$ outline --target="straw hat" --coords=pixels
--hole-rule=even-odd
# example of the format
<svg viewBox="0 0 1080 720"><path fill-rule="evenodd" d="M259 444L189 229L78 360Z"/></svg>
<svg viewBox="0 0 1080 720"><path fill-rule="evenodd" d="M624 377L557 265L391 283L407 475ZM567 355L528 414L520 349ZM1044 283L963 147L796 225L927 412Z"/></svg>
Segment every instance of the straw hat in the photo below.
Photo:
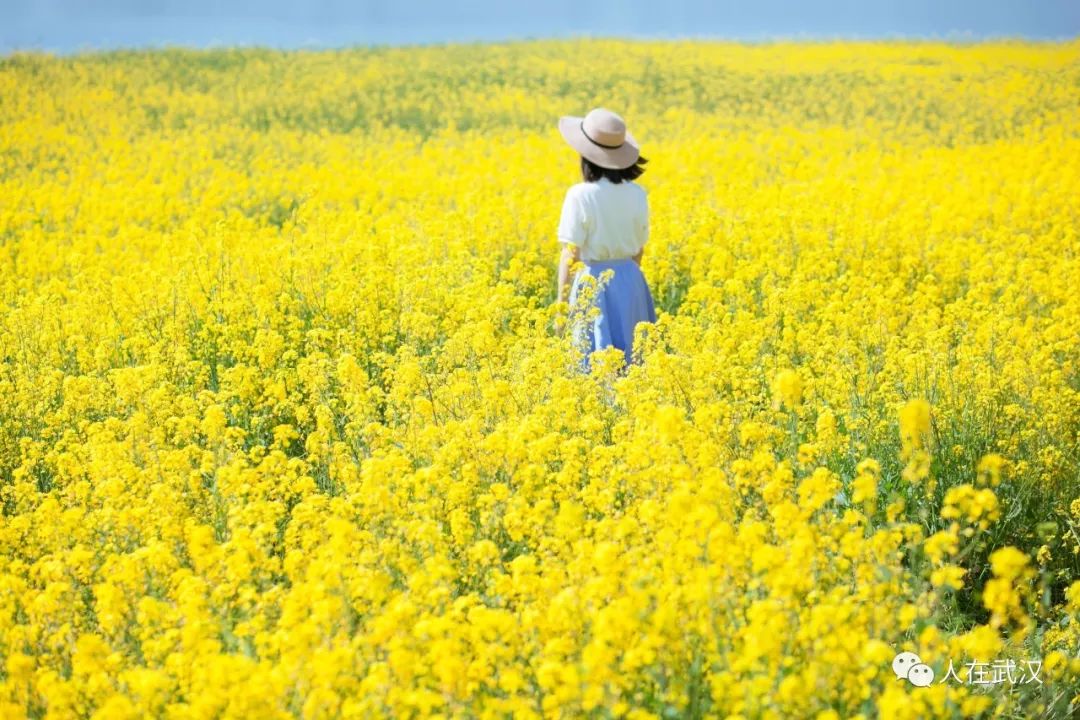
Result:
<svg viewBox="0 0 1080 720"><path fill-rule="evenodd" d="M639 156L639 146L631 133L626 130L626 124L620 116L613 112L603 108L594 108L585 117L571 116L562 116L559 121L559 130L568 143L583 156L600 167L612 169L623 169L634 165Z"/></svg>

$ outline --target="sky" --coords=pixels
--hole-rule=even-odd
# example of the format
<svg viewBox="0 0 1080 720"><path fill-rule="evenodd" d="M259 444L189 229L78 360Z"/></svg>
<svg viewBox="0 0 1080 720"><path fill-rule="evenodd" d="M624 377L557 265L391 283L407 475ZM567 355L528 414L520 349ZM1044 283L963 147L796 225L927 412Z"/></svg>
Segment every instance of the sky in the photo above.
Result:
<svg viewBox="0 0 1080 720"><path fill-rule="evenodd" d="M61 53L121 47L255 45L286 48L419 44L508 40L547 37L704 37L757 41L775 39L893 38L978 39L1009 37L1057 40L1080 36L1080 0L743 0L397 0L0 0L0 54L30 49Z"/></svg>

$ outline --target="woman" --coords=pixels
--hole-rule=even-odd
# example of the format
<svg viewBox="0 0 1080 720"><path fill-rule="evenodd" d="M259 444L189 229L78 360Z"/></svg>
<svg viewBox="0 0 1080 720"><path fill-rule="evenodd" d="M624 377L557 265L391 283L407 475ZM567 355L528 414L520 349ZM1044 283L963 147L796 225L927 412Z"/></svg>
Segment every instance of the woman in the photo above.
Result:
<svg viewBox="0 0 1080 720"><path fill-rule="evenodd" d="M558 228L558 238L562 246L558 275L558 300L565 300L570 265L580 259L585 267L574 277L568 300L572 310L571 325L574 340L585 354L583 369L589 369L588 353L613 345L624 351L627 365L633 363L632 346L636 323L657 321L653 299L640 267L643 249L649 234L649 213L646 190L634 181L643 173L646 159L640 155L637 143L620 116L603 108L595 108L584 117L564 116L559 119L559 130L570 146L580 153L583 181L572 185L566 193ZM591 322L572 314L585 277L597 278L608 268L614 272L608 283L599 287L591 304L600 311Z"/></svg>

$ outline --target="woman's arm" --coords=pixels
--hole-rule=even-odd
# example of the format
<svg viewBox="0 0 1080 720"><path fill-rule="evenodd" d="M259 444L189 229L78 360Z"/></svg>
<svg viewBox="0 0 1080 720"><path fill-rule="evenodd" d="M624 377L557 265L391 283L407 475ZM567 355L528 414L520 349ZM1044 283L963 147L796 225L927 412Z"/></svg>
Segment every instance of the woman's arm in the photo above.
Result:
<svg viewBox="0 0 1080 720"><path fill-rule="evenodd" d="M644 251L644 246L631 258L640 266L642 258Z"/></svg>
<svg viewBox="0 0 1080 720"><path fill-rule="evenodd" d="M558 271L558 301L568 300L569 296L570 278L570 266L579 260L579 251L576 245L564 242L563 244Z"/></svg>

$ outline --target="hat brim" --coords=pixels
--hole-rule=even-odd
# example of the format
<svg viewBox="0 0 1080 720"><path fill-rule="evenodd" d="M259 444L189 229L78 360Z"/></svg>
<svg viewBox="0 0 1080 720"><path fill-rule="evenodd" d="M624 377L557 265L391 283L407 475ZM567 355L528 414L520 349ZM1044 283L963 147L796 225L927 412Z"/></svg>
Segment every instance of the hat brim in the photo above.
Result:
<svg viewBox="0 0 1080 720"><path fill-rule="evenodd" d="M640 155L639 145L628 129L625 134L624 143L616 148L607 148L594 144L582 131L581 124L584 118L577 116L561 116L558 125L559 131L568 144L586 158L601 167L611 169L624 169L634 165Z"/></svg>

